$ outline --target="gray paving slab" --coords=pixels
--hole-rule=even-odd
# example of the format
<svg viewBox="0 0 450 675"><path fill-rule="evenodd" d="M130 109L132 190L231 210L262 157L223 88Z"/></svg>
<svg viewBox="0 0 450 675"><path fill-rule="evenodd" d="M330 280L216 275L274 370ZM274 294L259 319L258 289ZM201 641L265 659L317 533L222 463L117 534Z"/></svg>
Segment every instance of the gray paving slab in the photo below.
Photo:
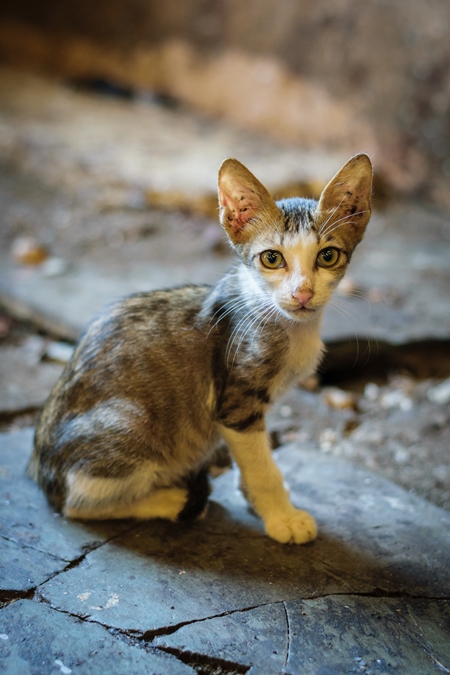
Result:
<svg viewBox="0 0 450 675"><path fill-rule="evenodd" d="M425 339L447 339L450 335L450 315L448 308L450 239L443 235L450 219L449 214L410 205L396 208L374 216L365 239L355 254L350 266L347 279L350 285L337 292L326 311L323 327L323 338L329 342L360 339L398 344ZM167 218L164 227L158 227L151 236L141 241L126 241L116 248L99 242L81 255L74 254L67 269L57 276L48 275L46 266L25 269L14 261L7 250L0 252L0 302L15 315L33 320L64 338L75 339L95 314L108 303L132 292L173 286L185 283L213 283L232 266L233 259L229 254L215 251L201 229L197 232Z"/></svg>
<svg viewBox="0 0 450 675"><path fill-rule="evenodd" d="M6 675L45 675L51 673L93 675L103 675L107 673L128 673L138 675L195 675L195 670L169 654L159 651L149 652L116 639L102 627L91 623L88 626L80 620L54 611L45 605L26 600L21 600L12 604L0 611L0 671Z"/></svg>
<svg viewBox="0 0 450 675"><path fill-rule="evenodd" d="M182 651L186 649L245 664L251 673L293 673L310 674L325 673L332 675L355 673L422 673L445 672L450 662L450 602L446 601L415 599L362 597L342 595L316 599L296 600L240 612L183 626L171 635L156 637L152 644Z"/></svg>
<svg viewBox="0 0 450 675"><path fill-rule="evenodd" d="M180 627L174 634L154 637L152 645L184 651L189 650L195 653L211 655L218 659L239 663L254 668L256 672L268 674L283 673L290 644L288 617L285 603L274 603L269 605L232 613Z"/></svg>
<svg viewBox="0 0 450 675"><path fill-rule="evenodd" d="M53 516L37 488L22 473L31 448L32 432L27 430L0 436L3 526L7 533L0 545L9 572L1 599L10 601L27 591L27 600L17 601L0 610L0 620L6 623L0 643L9 673L20 664L24 672L35 672L44 652L48 663L80 672L100 672L110 650L109 670L114 671L121 659L137 659L136 673L141 668L159 668L144 660L162 651L174 657L173 673L189 672L203 663L204 672L241 673L284 673L409 672L415 662L424 673L450 667L446 635L448 629L450 586L450 514L384 480L345 461L300 448L298 444L285 445L277 451L277 461L290 485L293 502L315 514L319 524L319 539L305 547L283 546L268 539L236 488L236 478L232 470L215 479L210 509L205 519L185 526L157 521L139 524L126 523L81 525ZM23 480L16 504L7 502ZM46 568L51 555L57 564ZM138 645L146 651L130 650ZM23 499L26 483L30 490ZM102 647L91 646L97 639Z"/></svg>
<svg viewBox="0 0 450 675"><path fill-rule="evenodd" d="M448 601L343 596L286 603L290 634L289 651L286 666L286 673L327 673L331 675L358 673L426 673L447 672L450 664L450 605Z"/></svg>
<svg viewBox="0 0 450 675"><path fill-rule="evenodd" d="M29 344L30 339L20 346L3 346L1 350L0 367L0 412L5 413L17 413L21 411L42 406L62 371L62 366L56 363L42 362L39 354L30 354ZM40 340L36 335L36 341L40 344Z"/></svg>
<svg viewBox="0 0 450 675"><path fill-rule="evenodd" d="M89 525L75 524L54 513L48 505L43 493L26 475L26 466L32 446L33 429L26 429L8 434L0 434L0 511L1 563L5 575L11 575L15 581L14 590L25 590L37 585L54 573L66 567L71 562L110 538L131 527L130 522L114 523L104 523L93 530ZM15 568L19 561L23 562L19 553L22 546L27 560L24 572L15 576ZM11 588L7 584L6 577L0 576L2 588Z"/></svg>
<svg viewBox="0 0 450 675"><path fill-rule="evenodd" d="M205 520L185 527L159 522L146 523L91 552L80 564L42 586L40 592L47 602L62 610L84 615L124 630L158 631L162 626L166 627L296 597L316 597L341 593L372 594L399 594L445 598L450 595L450 514L406 493L390 483L340 460L318 457L312 452L305 452L292 445L278 454L278 460L291 487L294 502L310 510L318 519L320 533L317 542L307 547L280 546L265 537L260 522L249 513L243 499L234 488L234 477L230 472L216 480L210 512ZM143 591L151 598L151 605L142 602ZM73 590L67 594L67 583Z"/></svg>
<svg viewBox="0 0 450 675"><path fill-rule="evenodd" d="M56 555L25 546L17 541L7 539L1 535L0 540L0 591L17 592L25 592L34 588L48 579L56 573L61 571L67 567L67 562Z"/></svg>

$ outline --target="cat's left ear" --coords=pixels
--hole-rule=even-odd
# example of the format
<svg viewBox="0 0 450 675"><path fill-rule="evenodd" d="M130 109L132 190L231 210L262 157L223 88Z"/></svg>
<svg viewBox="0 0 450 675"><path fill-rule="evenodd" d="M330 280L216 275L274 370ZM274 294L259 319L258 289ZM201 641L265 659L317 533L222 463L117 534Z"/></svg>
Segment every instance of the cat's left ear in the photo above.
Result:
<svg viewBox="0 0 450 675"><path fill-rule="evenodd" d="M371 213L372 178L373 174L371 161L366 154L358 154L349 160L334 177L323 190L317 209L318 216L322 222L322 229L324 233L331 232L333 228L338 228L341 224L346 230L351 232L354 246L358 243L362 238Z"/></svg>
<svg viewBox="0 0 450 675"><path fill-rule="evenodd" d="M219 170L218 187L218 192L220 212L220 221L231 240L235 244L244 243L251 239L260 220L279 216L279 211L270 193L250 171L236 159L229 158L223 162Z"/></svg>

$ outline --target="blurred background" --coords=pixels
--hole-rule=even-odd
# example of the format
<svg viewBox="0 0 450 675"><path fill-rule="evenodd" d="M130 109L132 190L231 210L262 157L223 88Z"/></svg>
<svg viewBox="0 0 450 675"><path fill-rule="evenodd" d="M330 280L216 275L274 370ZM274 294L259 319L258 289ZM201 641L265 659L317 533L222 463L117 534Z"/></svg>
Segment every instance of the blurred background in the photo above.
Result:
<svg viewBox="0 0 450 675"><path fill-rule="evenodd" d="M100 0L94 3L83 0L2 0L0 23L0 55L2 62L22 66L81 83L105 82L133 95L142 90L190 106L212 117L228 120L245 129L304 148L339 151L346 155L365 149L371 155L388 189L450 205L450 46L450 6L447 0L372 0L362 3L355 0L273 0L240 2L236 0L164 0Z"/></svg>
<svg viewBox="0 0 450 675"><path fill-rule="evenodd" d="M127 293L189 282L214 282L233 262L217 219L216 177L220 162L235 155L278 197L297 195L317 198L327 181L354 152L368 152L375 166L374 212L366 235L326 315L323 331L328 353L317 378L292 391L275 410L270 422L274 447L295 440L320 452L343 456L385 476L443 506L450 509L450 267L450 3L446 0L245 0L96 0L2 0L0 11L0 430L7 432L33 424L81 329L104 304Z"/></svg>

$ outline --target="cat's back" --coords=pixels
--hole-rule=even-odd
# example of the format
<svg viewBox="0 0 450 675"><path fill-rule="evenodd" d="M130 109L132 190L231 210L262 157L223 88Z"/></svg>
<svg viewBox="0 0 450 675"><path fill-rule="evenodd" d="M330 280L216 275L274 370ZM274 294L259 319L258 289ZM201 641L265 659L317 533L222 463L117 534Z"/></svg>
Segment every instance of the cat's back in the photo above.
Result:
<svg viewBox="0 0 450 675"><path fill-rule="evenodd" d="M36 439L49 436L61 422L98 407L107 401L120 401L161 410L173 405L176 394L181 395L188 382L204 377L208 368L207 323L198 317L209 290L209 286L186 286L173 289L134 294L109 306L92 321L82 336L71 359L45 405L37 431Z"/></svg>
<svg viewBox="0 0 450 675"><path fill-rule="evenodd" d="M209 286L186 286L172 289L139 293L124 298L110 305L92 321L79 341L72 363L79 371L84 364L93 365L101 362L114 362L116 369L131 351L138 358L140 349L144 350L146 356L150 357L158 348L165 349L169 346L173 348L178 341L182 349L193 344L204 328L199 316L204 300L209 291ZM127 367L133 365L128 362Z"/></svg>

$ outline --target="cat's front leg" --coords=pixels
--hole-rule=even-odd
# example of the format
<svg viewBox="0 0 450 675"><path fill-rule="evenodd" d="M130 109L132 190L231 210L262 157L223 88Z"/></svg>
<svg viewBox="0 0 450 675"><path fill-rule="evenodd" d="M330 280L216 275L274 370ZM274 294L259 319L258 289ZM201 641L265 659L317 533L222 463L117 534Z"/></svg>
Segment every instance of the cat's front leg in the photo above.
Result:
<svg viewBox="0 0 450 675"><path fill-rule="evenodd" d="M266 431L244 432L237 432L226 427L222 427L221 432L230 449L232 455L240 469L243 481L251 503L254 509L263 520L267 534L272 538L281 543L294 543L301 544L313 540L317 533L317 528L314 518L306 512L296 509L291 503L287 492L284 486L282 475L273 459Z"/></svg>

